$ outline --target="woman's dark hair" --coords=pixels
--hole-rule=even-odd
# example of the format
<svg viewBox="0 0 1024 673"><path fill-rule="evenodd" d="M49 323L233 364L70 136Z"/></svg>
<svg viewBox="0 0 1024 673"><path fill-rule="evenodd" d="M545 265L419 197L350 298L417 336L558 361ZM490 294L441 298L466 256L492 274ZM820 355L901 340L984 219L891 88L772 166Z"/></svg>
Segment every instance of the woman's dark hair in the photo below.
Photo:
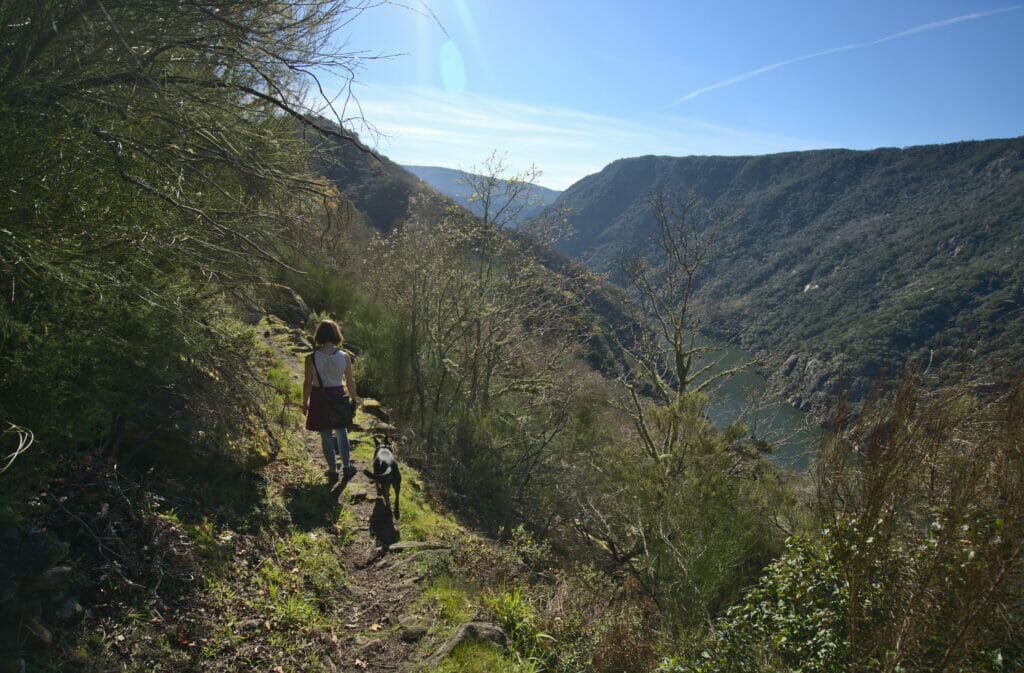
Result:
<svg viewBox="0 0 1024 673"><path fill-rule="evenodd" d="M324 320L319 323L316 329L314 336L314 341L318 346L327 343L332 343L337 346L340 346L343 340L343 336L339 327L333 320Z"/></svg>

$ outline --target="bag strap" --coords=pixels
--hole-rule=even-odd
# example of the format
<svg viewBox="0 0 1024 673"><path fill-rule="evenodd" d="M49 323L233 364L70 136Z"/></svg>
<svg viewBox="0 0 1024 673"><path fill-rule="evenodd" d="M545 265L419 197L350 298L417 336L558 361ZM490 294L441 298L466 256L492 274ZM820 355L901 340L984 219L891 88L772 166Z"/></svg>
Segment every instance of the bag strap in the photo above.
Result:
<svg viewBox="0 0 1024 673"><path fill-rule="evenodd" d="M315 357L316 351L315 349L310 355L319 386L322 391L324 387L322 381L316 362ZM346 389L346 397L348 392ZM346 353L346 358L348 357Z"/></svg>
<svg viewBox="0 0 1024 673"><path fill-rule="evenodd" d="M310 355L319 386L322 391L323 387L322 380L317 366L315 358L316 350L314 350Z"/></svg>

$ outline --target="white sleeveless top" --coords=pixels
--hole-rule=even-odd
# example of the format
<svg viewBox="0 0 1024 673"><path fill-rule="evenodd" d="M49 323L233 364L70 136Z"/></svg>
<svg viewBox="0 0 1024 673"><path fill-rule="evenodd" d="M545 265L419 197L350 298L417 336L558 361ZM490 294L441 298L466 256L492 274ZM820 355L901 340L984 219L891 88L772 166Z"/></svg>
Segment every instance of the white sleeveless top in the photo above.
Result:
<svg viewBox="0 0 1024 673"><path fill-rule="evenodd" d="M325 388L344 386L344 374L348 364L348 356L344 351L339 349L331 355L326 355L318 350L314 351L314 365ZM319 385L315 371L313 377L313 386Z"/></svg>

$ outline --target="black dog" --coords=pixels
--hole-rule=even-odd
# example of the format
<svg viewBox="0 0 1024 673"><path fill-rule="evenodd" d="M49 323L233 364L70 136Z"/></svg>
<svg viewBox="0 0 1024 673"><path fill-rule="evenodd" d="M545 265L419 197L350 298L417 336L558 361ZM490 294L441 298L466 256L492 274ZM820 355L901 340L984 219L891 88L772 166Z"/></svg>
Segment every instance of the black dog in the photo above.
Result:
<svg viewBox="0 0 1024 673"><path fill-rule="evenodd" d="M375 483L378 497L382 497L386 507L390 508L390 494L389 487L393 487L395 492L394 505L394 517L397 521L400 517L399 498L401 483L401 477L398 464L393 452L394 446L389 437L382 440L376 440L376 447L373 459L373 472L363 468L363 473Z"/></svg>

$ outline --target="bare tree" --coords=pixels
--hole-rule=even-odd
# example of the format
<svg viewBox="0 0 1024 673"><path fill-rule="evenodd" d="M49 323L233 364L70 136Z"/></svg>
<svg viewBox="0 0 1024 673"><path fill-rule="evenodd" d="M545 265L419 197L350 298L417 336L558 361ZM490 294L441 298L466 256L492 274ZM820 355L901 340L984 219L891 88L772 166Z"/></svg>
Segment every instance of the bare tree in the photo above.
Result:
<svg viewBox="0 0 1024 673"><path fill-rule="evenodd" d="M437 202L420 200L413 205L408 221L380 242L378 288L403 315L409 358L409 384L405 403L420 441L430 449L425 457L434 469L448 471L455 484L468 488L473 465L476 479L490 472L499 472L503 484L522 494L540 472L538 466L549 458L554 441L567 427L573 386L569 372L578 341L573 315L584 296L567 286L572 280L546 269L536 255L547 242L503 227L517 207L504 203L519 196L525 178L476 173L478 197L489 204L487 212L499 220L478 217L456 207L442 208ZM490 172L504 170L501 162L489 165Z"/></svg>
<svg viewBox="0 0 1024 673"><path fill-rule="evenodd" d="M577 497L578 524L589 535L600 539L618 562L627 568L667 615L684 624L707 620L735 597L739 587L750 581L781 544L782 530L774 524L790 508L788 487L761 457L759 448L740 419L718 431L707 418L708 391L713 383L747 366L746 362L719 368L714 353L722 349L699 338L700 320L693 307L700 274L706 271L729 217L720 212L709 212L693 194L663 191L653 192L649 201L655 224L649 251L623 257L620 266L627 285L627 305L635 325L631 334L620 339L623 357L617 378L623 392L618 409L633 427L606 455L595 457L592 487Z"/></svg>
<svg viewBox="0 0 1024 673"><path fill-rule="evenodd" d="M628 286L628 305L635 327L630 339L620 341L626 355L619 378L627 394L627 407L636 427L641 443L649 457L658 460L672 453L672 448L679 440L678 428L670 423L663 433L655 430L648 413L652 396L661 405L670 405L683 396L704 391L717 381L749 366L749 360L723 369L712 355L723 348L699 337L700 317L693 310L693 296L700 275L710 263L723 232L732 221L725 213L708 211L696 194L660 189L650 194L649 205L655 222L650 254L635 252L620 257L620 268Z"/></svg>

